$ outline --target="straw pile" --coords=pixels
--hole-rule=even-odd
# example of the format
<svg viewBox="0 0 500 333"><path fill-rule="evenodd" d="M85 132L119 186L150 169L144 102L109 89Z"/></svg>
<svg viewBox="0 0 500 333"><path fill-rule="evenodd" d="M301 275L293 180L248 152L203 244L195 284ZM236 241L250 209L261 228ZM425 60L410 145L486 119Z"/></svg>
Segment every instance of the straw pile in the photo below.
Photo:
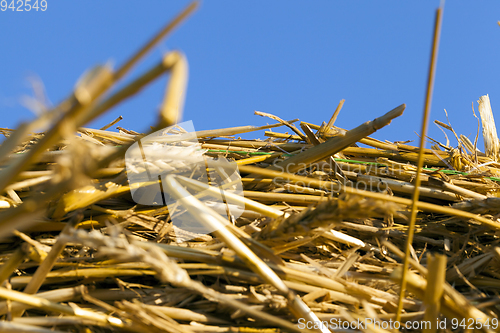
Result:
<svg viewBox="0 0 500 333"><path fill-rule="evenodd" d="M343 100L330 120L322 124L283 120L273 115L255 112L276 122L263 127L247 126L196 132L204 156L234 161L238 166L244 191L241 197L212 182L199 183L197 174L171 170L169 176L153 182L178 193L178 215L188 214L201 224L214 226L212 234L194 233L176 226L167 207L138 204L132 199L124 155L129 146L151 133L178 122L186 79L185 60L179 52L168 53L159 64L114 94L107 93L132 65L192 10L192 5L116 72L106 67L97 67L83 78L68 99L35 121L21 125L17 130L1 129L7 138L0 147L1 226L0 307L2 332L319 332L359 330L370 332L390 332L396 319L399 291L419 148L400 142L379 141L369 136L403 113L404 104L374 120L347 131L334 125ZM406 277L407 288L399 325L410 324L410 331L425 331L419 324L427 320L440 325L441 331L498 331L500 276L499 261L500 165L497 161L498 142L487 97L480 98L480 116L489 126L483 134L490 144L484 155L466 137L457 135L449 124L436 123L457 138L458 148L435 141L431 149L425 149L415 234L411 246L410 268ZM84 128L84 124L136 92L165 72L172 73L158 121L150 133L141 134L117 126L118 132L110 130L120 119L101 129ZM195 189L223 195L244 207L240 217L225 219L186 191ZM237 135L265 129L266 140L242 140ZM33 129L49 123L47 132L33 134Z"/></svg>

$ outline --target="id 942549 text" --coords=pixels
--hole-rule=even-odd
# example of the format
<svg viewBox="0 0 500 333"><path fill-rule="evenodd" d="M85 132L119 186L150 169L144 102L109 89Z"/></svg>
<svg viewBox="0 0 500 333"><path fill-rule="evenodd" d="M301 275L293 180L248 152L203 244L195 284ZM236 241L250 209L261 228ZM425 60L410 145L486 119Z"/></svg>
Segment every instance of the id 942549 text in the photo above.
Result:
<svg viewBox="0 0 500 333"><path fill-rule="evenodd" d="M48 6L47 0L0 0L0 10L4 12L7 11L18 12L41 11L46 11Z"/></svg>

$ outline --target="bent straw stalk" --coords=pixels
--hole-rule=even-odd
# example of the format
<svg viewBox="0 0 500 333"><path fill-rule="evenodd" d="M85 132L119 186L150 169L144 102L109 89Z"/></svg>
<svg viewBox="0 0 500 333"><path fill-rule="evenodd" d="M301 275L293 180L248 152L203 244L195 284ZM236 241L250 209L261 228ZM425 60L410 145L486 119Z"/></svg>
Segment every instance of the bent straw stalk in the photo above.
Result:
<svg viewBox="0 0 500 333"><path fill-rule="evenodd" d="M371 121L365 123L349 131L342 137L338 138L339 137L332 138L322 144L316 146L301 153L287 159L269 168L271 170L286 170L287 172L294 173L311 164L331 156L352 144L373 133L377 130L387 125L395 118L401 116L406 106L403 104L390 111L384 115Z"/></svg>

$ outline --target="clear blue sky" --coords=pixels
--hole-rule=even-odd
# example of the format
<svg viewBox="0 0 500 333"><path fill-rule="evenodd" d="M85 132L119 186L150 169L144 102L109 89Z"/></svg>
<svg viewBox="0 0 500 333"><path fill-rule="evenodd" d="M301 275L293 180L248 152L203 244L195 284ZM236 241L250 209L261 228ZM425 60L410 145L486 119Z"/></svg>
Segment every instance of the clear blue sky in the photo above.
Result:
<svg viewBox="0 0 500 333"><path fill-rule="evenodd" d="M414 132L420 130L435 10L440 1L214 1L203 1L195 14L149 55L127 79L134 77L158 61L163 51L181 49L189 59L190 75L183 120L193 120L197 130L245 125L263 125L270 121L252 114L254 110L272 113L286 119L296 118L318 124L329 119L341 98L346 100L336 125L349 129L386 112L402 103L408 104L404 115L373 136L380 139L397 140L418 139ZM49 98L55 105L69 94L79 76L89 67L110 60L119 65L186 5L189 1L119 1L47 0L48 7L46 12L0 12L0 97L1 127L12 127L34 116L19 103L22 96L31 94L27 78L35 74L43 81ZM447 1L445 8L431 118L446 121L443 110L447 108L452 124L458 133L473 137L476 133L477 123L471 112L471 104L484 94L490 94L493 110L500 110L500 27L496 24L500 17L500 1ZM98 128L121 114L125 119L118 125L141 132L155 121L158 106L162 99L166 79L162 79L135 98L115 109L91 125ZM445 142L442 132L431 123L429 135L440 141Z"/></svg>

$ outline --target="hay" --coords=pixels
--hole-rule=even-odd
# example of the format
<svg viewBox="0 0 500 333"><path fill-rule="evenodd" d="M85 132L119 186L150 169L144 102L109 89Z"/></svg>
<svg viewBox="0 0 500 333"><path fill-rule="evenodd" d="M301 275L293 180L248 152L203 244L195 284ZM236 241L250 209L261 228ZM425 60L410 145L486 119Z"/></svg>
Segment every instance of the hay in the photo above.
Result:
<svg viewBox="0 0 500 333"><path fill-rule="evenodd" d="M396 142L379 141L368 136L403 114L404 105L348 131L333 125L344 103L343 99L328 122L322 125L284 120L274 115L258 112L278 123L262 127L246 126L196 132L201 150L192 149L188 155L178 156L168 177L140 184L151 187L159 185L179 202L170 214L166 206L136 204L132 199L133 184L128 181L124 155L127 149L153 132L176 123L181 114L187 75L185 58L178 51L167 54L159 64L111 95L107 93L152 46L195 9L191 5L118 70L98 66L81 80L69 98L31 123L22 124L17 130L0 129L7 138L0 147L0 215L1 245L0 288L0 331L33 332L121 331L152 332L281 332L330 331L325 323L373 332L390 332L389 324L398 319L402 325L422 321L441 323L441 331L465 330L471 325L484 332L498 331L500 278L499 261L500 165L492 144L487 154L480 153L469 140L456 134L450 124L438 123L458 139L458 149L435 141L431 150ZM121 118L100 129L82 127L88 122L138 91L167 71L171 74L159 118L149 134L118 127L118 132L110 130ZM243 188L243 197L231 191L234 182L217 187L215 180L200 182L200 170L186 172L184 164L196 154L237 162ZM244 208L239 218L225 217L204 203L205 197L220 197ZM211 227L212 234L181 229L172 220L183 215L192 215L201 226ZM243 140L236 135L285 126L294 132L266 131L267 140ZM409 264L405 279L408 290L397 313L404 258ZM416 210L413 242L405 255L412 205ZM494 130L487 130L487 142L498 142ZM44 133L31 133L42 124L51 124ZM378 324L356 327L352 322L366 323L366 318ZM409 199L417 189L420 193L418 203ZM419 153L424 165L418 167ZM222 167L216 163L207 168Z"/></svg>

